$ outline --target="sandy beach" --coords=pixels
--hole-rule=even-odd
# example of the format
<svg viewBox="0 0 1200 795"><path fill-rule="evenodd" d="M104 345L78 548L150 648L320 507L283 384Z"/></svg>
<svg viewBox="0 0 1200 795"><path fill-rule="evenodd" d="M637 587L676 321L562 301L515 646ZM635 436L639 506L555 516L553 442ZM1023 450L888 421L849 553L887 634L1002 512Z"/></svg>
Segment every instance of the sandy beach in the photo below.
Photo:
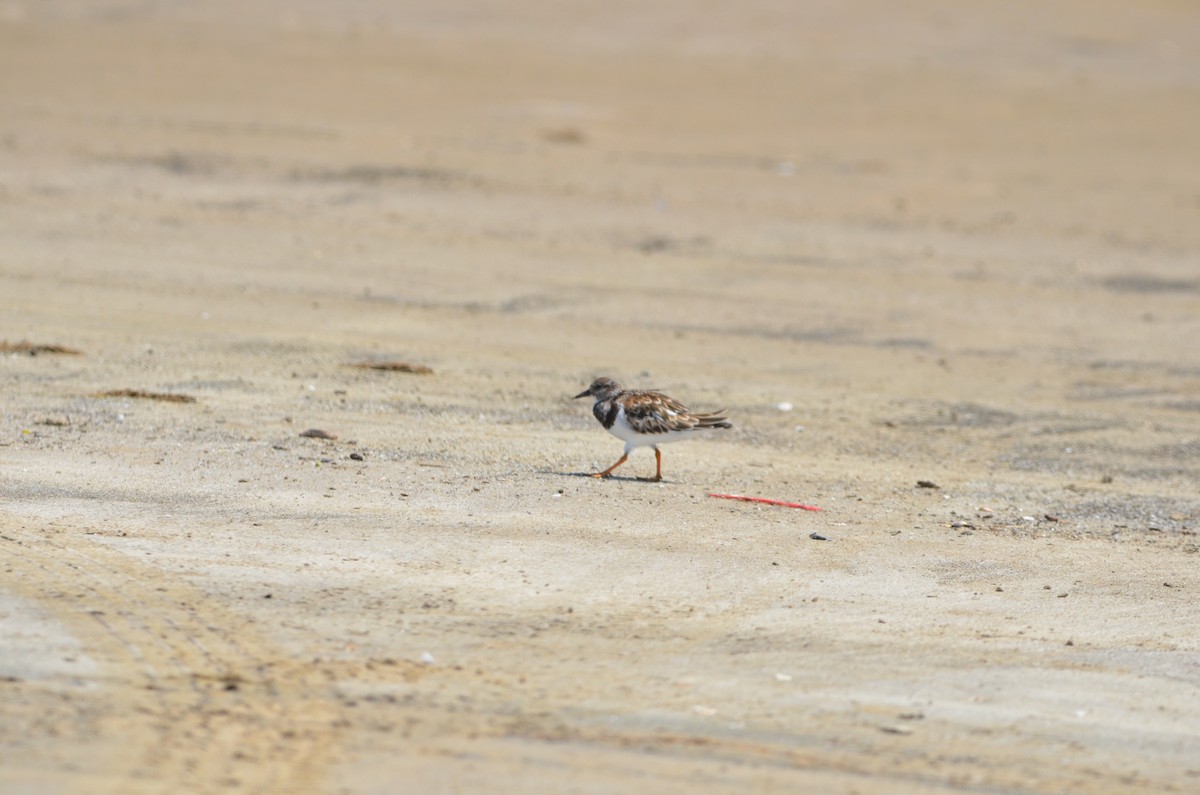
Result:
<svg viewBox="0 0 1200 795"><path fill-rule="evenodd" d="M501 2L0 2L0 791L8 793L900 793L1188 793L1200 791L1200 13L1192 2L816 2ZM664 391L698 411L726 409L734 427L663 448L663 482L646 447L604 481L587 476L616 462L622 448L573 397L597 375ZM716 498L712 492L809 504L819 512Z"/></svg>

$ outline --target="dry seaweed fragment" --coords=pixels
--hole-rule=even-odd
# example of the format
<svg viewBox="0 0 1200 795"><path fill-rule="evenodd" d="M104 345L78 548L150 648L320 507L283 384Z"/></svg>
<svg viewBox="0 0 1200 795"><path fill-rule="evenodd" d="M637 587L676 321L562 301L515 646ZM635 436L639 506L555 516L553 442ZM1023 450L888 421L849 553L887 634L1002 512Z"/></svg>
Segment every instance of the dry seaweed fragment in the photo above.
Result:
<svg viewBox="0 0 1200 795"><path fill-rule="evenodd" d="M33 356L44 354L82 355L81 351L61 345L53 344L38 344L24 340L14 343L0 340L0 352L9 353L23 353Z"/></svg>
<svg viewBox="0 0 1200 795"><path fill-rule="evenodd" d="M93 397L122 397L154 400L179 403L196 403L196 398L185 394L161 393L135 389L117 389L96 393Z"/></svg>
<svg viewBox="0 0 1200 795"><path fill-rule="evenodd" d="M348 366L350 366L362 369L369 369L393 372L401 372L413 374L433 374L433 369L427 366L398 361L380 361L376 362L365 362L353 363Z"/></svg>

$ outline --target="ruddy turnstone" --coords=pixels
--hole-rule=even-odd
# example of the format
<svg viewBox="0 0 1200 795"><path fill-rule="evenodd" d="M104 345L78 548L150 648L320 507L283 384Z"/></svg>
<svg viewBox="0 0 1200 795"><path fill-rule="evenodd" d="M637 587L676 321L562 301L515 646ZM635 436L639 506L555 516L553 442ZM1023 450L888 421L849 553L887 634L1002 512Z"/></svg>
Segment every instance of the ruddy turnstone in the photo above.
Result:
<svg viewBox="0 0 1200 795"><path fill-rule="evenodd" d="M609 377L598 377L574 399L590 396L596 398L592 413L605 429L625 442L624 453L618 461L606 470L593 474L598 478L606 477L626 461L631 451L638 446L653 446L656 459L656 474L653 481L661 481L661 453L658 444L689 438L696 430L733 427L722 410L709 413L693 413L680 403L668 396L654 391L627 390Z"/></svg>

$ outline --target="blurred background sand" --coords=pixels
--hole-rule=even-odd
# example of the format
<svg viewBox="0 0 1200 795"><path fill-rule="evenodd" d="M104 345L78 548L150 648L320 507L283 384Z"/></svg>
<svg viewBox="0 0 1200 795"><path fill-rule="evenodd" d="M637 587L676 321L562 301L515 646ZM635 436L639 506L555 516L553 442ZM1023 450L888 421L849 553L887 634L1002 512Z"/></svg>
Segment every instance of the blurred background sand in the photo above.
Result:
<svg viewBox="0 0 1200 795"><path fill-rule="evenodd" d="M0 532L6 576L0 582L1 789L7 792L1036 792L1193 791L1200 781L1195 618L1200 412L1200 12L1187 2L733 3L101 2L0 2L0 379ZM653 458L642 450L609 482L586 478L621 452L573 396L598 373L665 390L697 409L728 408L734 430L664 450L665 484L647 484ZM712 490L817 503L820 514L721 502ZM347 366L397 360L432 369L417 375Z"/></svg>

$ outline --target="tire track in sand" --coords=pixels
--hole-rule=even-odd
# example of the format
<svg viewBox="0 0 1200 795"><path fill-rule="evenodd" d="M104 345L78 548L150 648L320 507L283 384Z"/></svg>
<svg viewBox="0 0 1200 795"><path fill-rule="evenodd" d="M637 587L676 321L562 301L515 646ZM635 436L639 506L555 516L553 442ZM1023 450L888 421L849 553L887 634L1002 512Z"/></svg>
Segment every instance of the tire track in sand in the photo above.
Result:
<svg viewBox="0 0 1200 795"><path fill-rule="evenodd" d="M1 535L5 588L34 601L60 621L100 666L100 714L93 731L114 748L98 770L80 770L69 782L79 791L96 792L98 779L112 782L119 792L273 792L306 793L323 791L324 771L332 760L340 719L338 706L329 691L330 672L297 662L256 636L250 622L184 582L121 553L79 539L66 546L9 519Z"/></svg>

